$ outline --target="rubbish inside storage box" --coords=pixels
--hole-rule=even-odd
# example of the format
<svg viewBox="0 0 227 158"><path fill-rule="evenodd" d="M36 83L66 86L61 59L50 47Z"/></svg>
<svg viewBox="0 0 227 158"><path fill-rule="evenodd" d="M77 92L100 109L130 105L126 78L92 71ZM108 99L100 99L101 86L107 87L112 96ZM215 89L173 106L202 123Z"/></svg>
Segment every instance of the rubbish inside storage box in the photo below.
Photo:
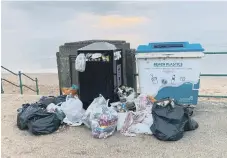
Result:
<svg viewBox="0 0 227 158"><path fill-rule="evenodd" d="M90 54L92 53L87 53L86 56L86 60L87 62L91 61L104 62L110 62L110 56L108 54L104 53L94 53Z"/></svg>

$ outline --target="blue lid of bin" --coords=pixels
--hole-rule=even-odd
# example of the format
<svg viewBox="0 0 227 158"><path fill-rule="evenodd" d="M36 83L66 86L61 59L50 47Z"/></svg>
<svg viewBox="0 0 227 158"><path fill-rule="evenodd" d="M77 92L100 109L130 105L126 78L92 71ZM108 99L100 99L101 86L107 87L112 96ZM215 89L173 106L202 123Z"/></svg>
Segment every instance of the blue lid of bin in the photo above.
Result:
<svg viewBox="0 0 227 158"><path fill-rule="evenodd" d="M188 42L159 42L155 43L150 43L147 45L139 45L137 49L137 53L141 53L156 52L193 52L191 51L196 52L194 51L203 52L204 50L204 48L202 48L201 44L195 43L191 44Z"/></svg>

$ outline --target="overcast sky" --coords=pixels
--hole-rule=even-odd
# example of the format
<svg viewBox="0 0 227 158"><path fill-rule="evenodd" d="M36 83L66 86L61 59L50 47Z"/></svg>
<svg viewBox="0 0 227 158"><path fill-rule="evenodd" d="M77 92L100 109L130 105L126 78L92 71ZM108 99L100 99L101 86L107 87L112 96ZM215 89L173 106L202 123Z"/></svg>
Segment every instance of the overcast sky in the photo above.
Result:
<svg viewBox="0 0 227 158"><path fill-rule="evenodd" d="M56 69L56 56L59 46L67 42L71 42L80 40L99 39L116 39L129 41L134 49L141 44L146 44L150 42L169 41L185 41L201 43L207 51L227 51L227 2L43 2L2 2L2 65L7 67L16 71L21 70L28 72L47 71ZM207 59L202 69L211 70L214 64L221 67L227 59L227 56L215 57L213 56ZM213 59L220 61L215 63Z"/></svg>

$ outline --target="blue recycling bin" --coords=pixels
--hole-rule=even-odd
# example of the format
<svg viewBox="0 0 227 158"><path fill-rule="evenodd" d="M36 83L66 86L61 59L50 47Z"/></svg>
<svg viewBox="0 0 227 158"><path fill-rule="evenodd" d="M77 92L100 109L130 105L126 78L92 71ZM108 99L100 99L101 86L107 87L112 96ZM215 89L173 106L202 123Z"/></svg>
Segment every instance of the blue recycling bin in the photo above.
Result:
<svg viewBox="0 0 227 158"><path fill-rule="evenodd" d="M198 101L198 97L200 84L200 78L201 60L204 55L204 50L200 44L191 44L188 42L160 42L156 43L150 43L147 45L139 45L136 51L136 57L138 69L139 83L140 94L145 94L153 96L157 100L168 97L175 99L180 104L196 105Z"/></svg>

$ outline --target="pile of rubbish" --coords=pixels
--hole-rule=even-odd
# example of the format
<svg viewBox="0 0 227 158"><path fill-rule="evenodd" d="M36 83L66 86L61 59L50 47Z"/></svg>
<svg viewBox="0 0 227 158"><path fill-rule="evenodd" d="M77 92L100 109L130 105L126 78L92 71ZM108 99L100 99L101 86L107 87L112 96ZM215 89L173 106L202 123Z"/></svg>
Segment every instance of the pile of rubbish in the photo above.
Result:
<svg viewBox="0 0 227 158"><path fill-rule="evenodd" d="M60 110L59 106L56 106L56 108L52 108L55 104L59 105L67 99L63 96L55 97L49 96L51 97L42 97L38 102L31 104L23 104L22 107L17 110L18 113L17 118L17 125L19 129L23 130L27 129L32 133L35 135L39 135L48 134L52 133L58 130L59 127L62 123L65 117L65 113L64 113Z"/></svg>
<svg viewBox="0 0 227 158"><path fill-rule="evenodd" d="M181 139L185 131L195 130L198 126L198 123L191 118L191 109L187 106L177 104L174 99L168 98L156 101L153 97L143 94L137 96L133 88L123 86L118 89L117 93L120 101L109 104L109 100L106 100L101 94L96 98L95 98L86 111L83 108L83 104L77 94L78 87L74 85L70 88L62 89L63 95L55 97L53 96L43 97L42 96L38 102L30 104L23 104L21 108L18 109L17 121L17 125L19 129L28 131L35 135L41 135L53 133L58 130L60 126L64 125L73 126L81 126L83 123L87 128L91 130L91 133L94 138L106 138L112 136L117 131L126 136L132 137L138 134L154 135L157 139L165 141L175 141Z"/></svg>

